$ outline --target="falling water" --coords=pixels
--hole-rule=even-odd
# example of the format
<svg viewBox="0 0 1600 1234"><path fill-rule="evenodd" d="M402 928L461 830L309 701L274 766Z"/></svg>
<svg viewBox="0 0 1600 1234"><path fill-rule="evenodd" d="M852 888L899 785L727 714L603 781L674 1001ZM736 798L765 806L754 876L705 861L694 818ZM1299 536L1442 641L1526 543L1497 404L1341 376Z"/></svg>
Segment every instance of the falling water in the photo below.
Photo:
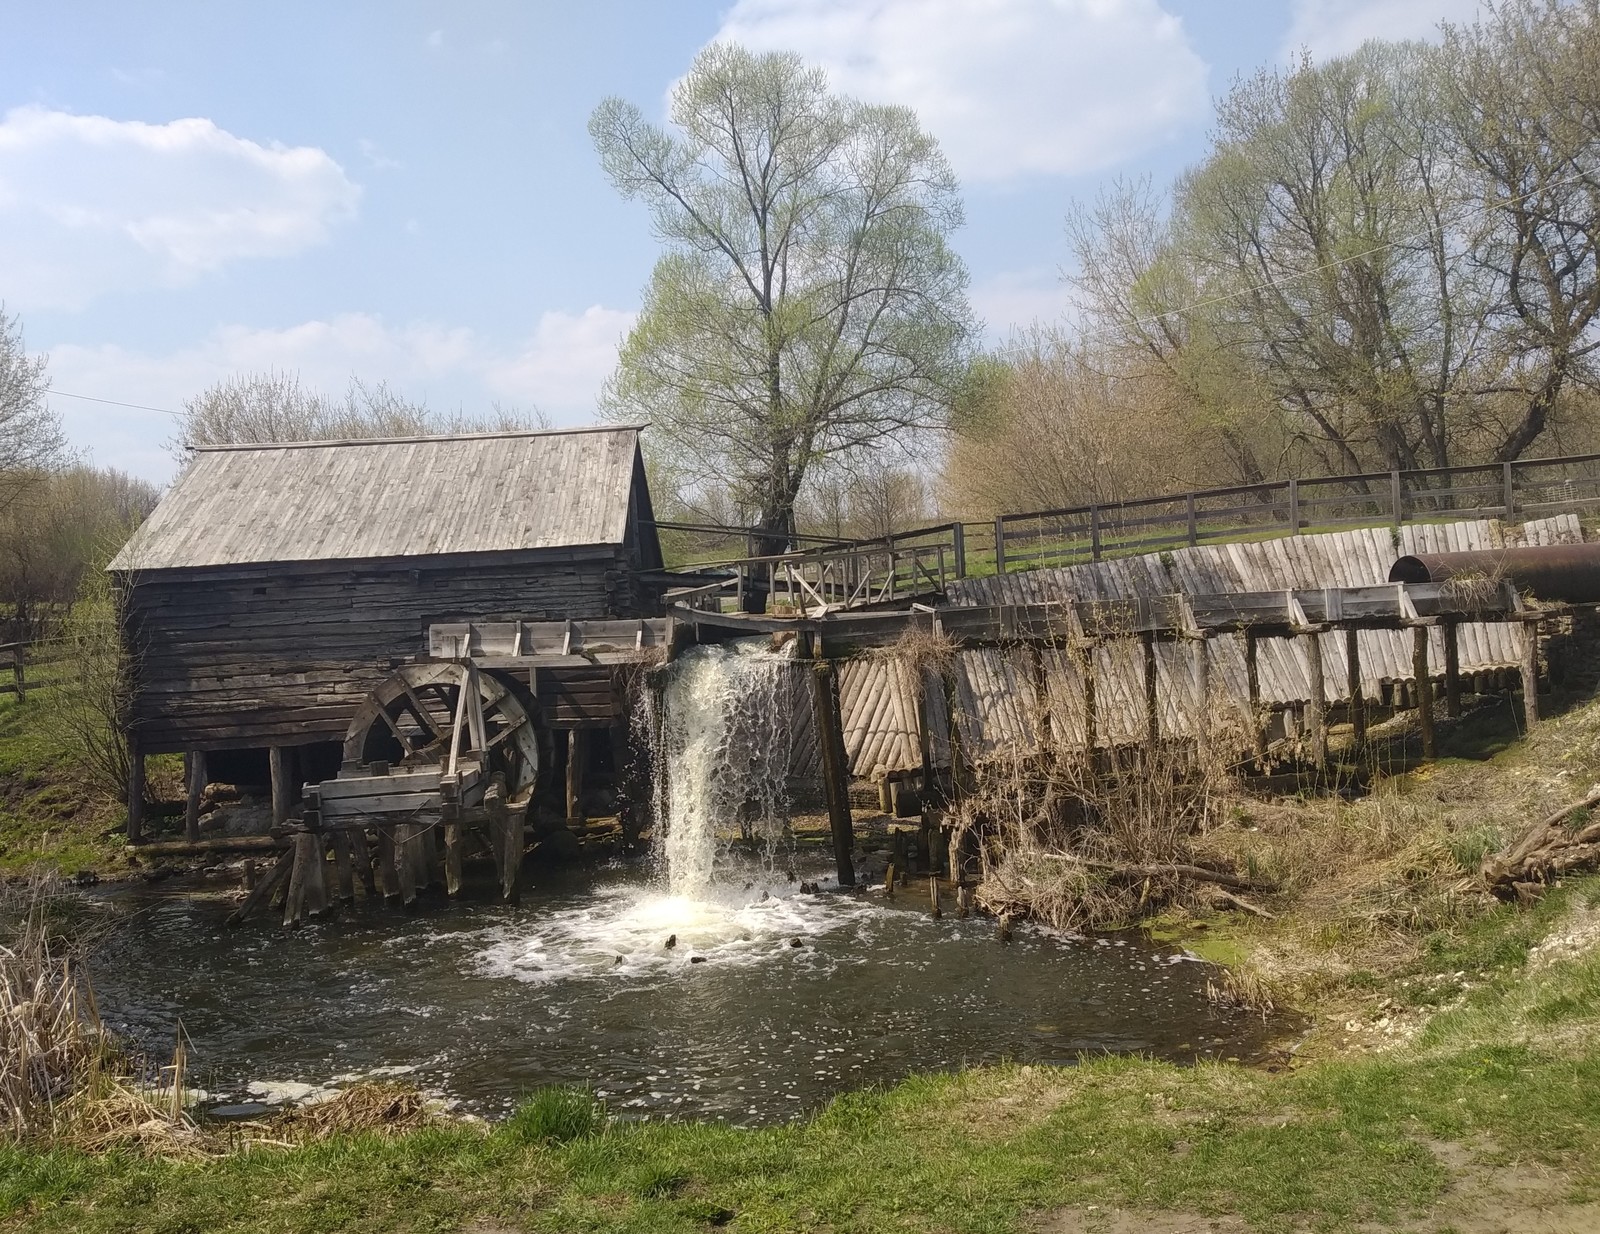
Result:
<svg viewBox="0 0 1600 1234"><path fill-rule="evenodd" d="M790 654L772 649L766 640L755 639L690 649L671 666L662 696L655 785L658 819L664 823L665 839L659 846L672 896L702 899L708 893L726 849L718 837L736 829L745 839L773 842L781 833L788 805L786 781L791 751Z"/></svg>

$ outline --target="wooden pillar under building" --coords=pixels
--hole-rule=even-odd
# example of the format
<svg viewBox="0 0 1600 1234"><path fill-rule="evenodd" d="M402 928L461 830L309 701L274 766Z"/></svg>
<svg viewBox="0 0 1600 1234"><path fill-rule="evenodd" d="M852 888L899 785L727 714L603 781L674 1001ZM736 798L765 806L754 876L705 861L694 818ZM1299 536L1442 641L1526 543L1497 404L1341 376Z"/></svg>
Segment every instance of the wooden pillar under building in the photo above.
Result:
<svg viewBox="0 0 1600 1234"><path fill-rule="evenodd" d="M1366 736L1366 707L1362 689L1361 664L1359 646L1359 632L1355 627L1345 630L1345 645L1347 665L1347 690L1349 701L1349 714L1354 745L1358 748L1365 744Z"/></svg>
<svg viewBox="0 0 1600 1234"><path fill-rule="evenodd" d="M1452 621L1443 626L1445 661L1445 714L1452 718L1460 715L1461 707L1461 685L1460 674L1458 628L1456 623Z"/></svg>
<svg viewBox="0 0 1600 1234"><path fill-rule="evenodd" d="M566 779L566 815L569 825L573 823L582 824L586 821L582 811L582 799L586 745L581 728L568 729Z"/></svg>
<svg viewBox="0 0 1600 1234"><path fill-rule="evenodd" d="M1538 643L1538 624L1534 621L1521 622L1520 636L1521 654L1520 675L1524 698L1524 716L1527 729L1531 730L1539 720L1538 677L1539 650Z"/></svg>
<svg viewBox="0 0 1600 1234"><path fill-rule="evenodd" d="M853 825L849 797L849 771L843 739L840 699L836 669L831 661L823 660L813 666L812 693L839 885L843 887L854 886L856 881L853 865Z"/></svg>
<svg viewBox="0 0 1600 1234"><path fill-rule="evenodd" d="M1320 768L1326 765L1328 758L1328 734L1326 692L1321 637L1320 633L1313 632L1305 636L1308 666L1309 686L1308 715L1313 763Z"/></svg>
<svg viewBox="0 0 1600 1234"><path fill-rule="evenodd" d="M1196 737L1196 748L1203 754L1209 751L1212 724L1211 699L1211 659L1208 641L1203 636L1190 640L1190 654L1194 661L1194 668L1198 694L1198 709L1193 721Z"/></svg>
<svg viewBox="0 0 1600 1234"><path fill-rule="evenodd" d="M1429 663L1429 629L1424 626L1415 626L1413 630L1413 673L1415 692L1415 702L1422 741L1422 751L1424 758L1432 760L1435 756L1435 741L1433 717L1433 694Z"/></svg>
<svg viewBox="0 0 1600 1234"><path fill-rule="evenodd" d="M206 752L199 750L192 750L185 754L185 782L186 786L185 829L186 838L191 842L197 842L200 838L200 810L202 797L208 781Z"/></svg>
<svg viewBox="0 0 1600 1234"><path fill-rule="evenodd" d="M274 826L280 826L288 819L293 803L293 748L275 745L269 748L269 762L272 820Z"/></svg>
<svg viewBox="0 0 1600 1234"><path fill-rule="evenodd" d="M127 800L128 822L127 832L129 841L137 843L142 837L145 814L146 782L146 769L145 756L135 737L130 735L128 739L128 777Z"/></svg>

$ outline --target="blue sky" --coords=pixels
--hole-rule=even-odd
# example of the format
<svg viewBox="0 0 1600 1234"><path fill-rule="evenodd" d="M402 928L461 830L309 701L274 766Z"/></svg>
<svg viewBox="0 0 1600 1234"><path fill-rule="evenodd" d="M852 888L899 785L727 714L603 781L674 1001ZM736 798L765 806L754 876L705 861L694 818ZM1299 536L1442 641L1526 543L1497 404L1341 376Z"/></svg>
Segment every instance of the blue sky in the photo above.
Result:
<svg viewBox="0 0 1600 1234"><path fill-rule="evenodd" d="M94 459L160 481L172 474L170 415L66 397L72 393L169 410L229 373L275 367L337 394L356 375L443 409L539 406L558 424L586 423L657 253L643 208L620 201L600 174L584 127L594 105L616 93L662 115L667 91L701 46L719 37L799 51L849 94L914 105L962 177L968 222L956 241L971 270L973 303L994 337L1066 310L1064 213L1118 176L1170 177L1202 153L1212 99L1239 72L1288 61L1300 47L1331 56L1373 37L1431 37L1440 19L1471 20L1477 0L638 0L318 3L0 3L0 300L23 319L30 349L49 352L58 408L74 443Z"/></svg>

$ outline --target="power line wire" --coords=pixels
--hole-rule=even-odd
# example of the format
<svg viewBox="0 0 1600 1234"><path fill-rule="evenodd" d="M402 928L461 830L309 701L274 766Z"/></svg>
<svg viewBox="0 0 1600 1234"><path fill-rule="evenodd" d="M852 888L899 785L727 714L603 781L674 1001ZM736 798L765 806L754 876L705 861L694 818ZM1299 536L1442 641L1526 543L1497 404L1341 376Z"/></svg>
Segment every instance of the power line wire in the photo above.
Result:
<svg viewBox="0 0 1600 1234"><path fill-rule="evenodd" d="M94 396L83 395L52 388L47 391L47 395L65 397L120 407L157 412L181 419L182 413L146 405L136 404Z"/></svg>

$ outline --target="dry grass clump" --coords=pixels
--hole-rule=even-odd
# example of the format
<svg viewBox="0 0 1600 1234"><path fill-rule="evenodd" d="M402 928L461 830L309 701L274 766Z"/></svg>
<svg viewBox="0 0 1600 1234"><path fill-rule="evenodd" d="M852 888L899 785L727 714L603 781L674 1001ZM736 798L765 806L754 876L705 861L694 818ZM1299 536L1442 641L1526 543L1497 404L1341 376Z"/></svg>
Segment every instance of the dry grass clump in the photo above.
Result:
<svg viewBox="0 0 1600 1234"><path fill-rule="evenodd" d="M441 1118L441 1107L414 1087L391 1081L366 1081L351 1085L329 1100L287 1110L274 1124L274 1130L301 1141L367 1133L399 1134L437 1123Z"/></svg>
<svg viewBox="0 0 1600 1234"><path fill-rule="evenodd" d="M74 914L65 905L67 892L44 878L36 878L0 888L0 1097L7 1131L14 1139L54 1129L61 1105L120 1064L117 1050L101 1024L84 968L71 954L73 944L60 933L62 922Z"/></svg>
<svg viewBox="0 0 1600 1234"><path fill-rule="evenodd" d="M1206 982L1205 993L1210 1002L1221 1007L1258 1012L1265 1020L1276 1008L1276 998L1272 984L1267 977L1256 969L1239 964L1221 966Z"/></svg>

